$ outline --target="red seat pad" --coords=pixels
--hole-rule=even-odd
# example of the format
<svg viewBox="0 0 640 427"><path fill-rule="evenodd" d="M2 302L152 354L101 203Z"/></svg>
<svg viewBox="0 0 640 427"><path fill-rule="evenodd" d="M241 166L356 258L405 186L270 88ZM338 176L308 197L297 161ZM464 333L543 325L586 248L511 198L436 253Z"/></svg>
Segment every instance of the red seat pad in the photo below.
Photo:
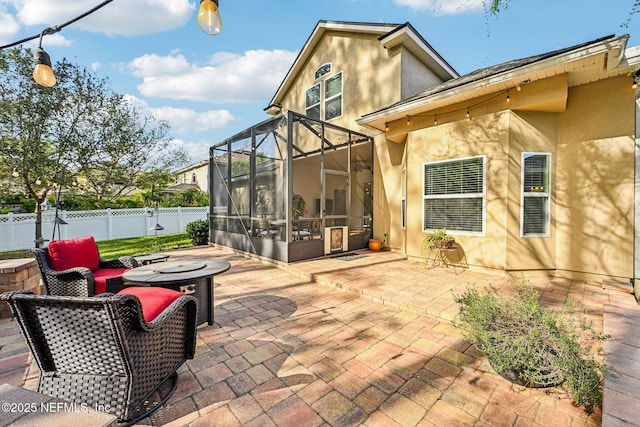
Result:
<svg viewBox="0 0 640 427"><path fill-rule="evenodd" d="M169 289L156 287L141 287L131 286L119 291L118 294L129 294L137 296L141 303L144 320L150 322L154 319L172 303L177 299L183 295L181 292Z"/></svg>
<svg viewBox="0 0 640 427"><path fill-rule="evenodd" d="M130 270L127 268L107 268L103 269L99 269L93 272L95 284L94 289L94 294L97 295L106 292L106 282L108 279L120 277L127 271Z"/></svg>
<svg viewBox="0 0 640 427"><path fill-rule="evenodd" d="M48 249L51 267L55 270L59 271L77 267L86 267L93 271L98 270L99 266L99 253L94 238L90 236L67 240L56 240L49 242Z"/></svg>

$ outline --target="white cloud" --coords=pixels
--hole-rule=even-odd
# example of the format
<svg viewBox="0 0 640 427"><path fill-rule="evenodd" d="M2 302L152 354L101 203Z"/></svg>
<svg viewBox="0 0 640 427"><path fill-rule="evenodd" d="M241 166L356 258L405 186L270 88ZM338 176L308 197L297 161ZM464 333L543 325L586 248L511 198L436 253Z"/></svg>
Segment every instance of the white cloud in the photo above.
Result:
<svg viewBox="0 0 640 427"><path fill-rule="evenodd" d="M95 72L102 67L102 64L99 62L93 62L91 65L91 69L94 73Z"/></svg>
<svg viewBox="0 0 640 427"><path fill-rule="evenodd" d="M200 132L225 126L234 119L233 115L226 109L218 110L212 110L200 113L190 109L171 107L167 106L152 109L154 116L159 119L169 122L174 132L179 133Z"/></svg>
<svg viewBox="0 0 640 427"><path fill-rule="evenodd" d="M211 57L208 65L200 66L188 63L182 55L162 57L155 55L147 55L135 59L128 64L134 76L143 77L143 81L137 88L143 96L218 103L265 102L275 92L298 53L284 50L250 50L241 55L229 53L219 53Z"/></svg>
<svg viewBox="0 0 640 427"><path fill-rule="evenodd" d="M0 43L3 44L8 43L15 38L19 31L19 24L12 15L8 13L4 7L0 5Z"/></svg>
<svg viewBox="0 0 640 427"><path fill-rule="evenodd" d="M196 142L192 141L185 141L181 139L173 139L169 144L174 148L185 148L189 154L192 162L198 162L209 158L209 149L211 145L211 141L200 141Z"/></svg>
<svg viewBox="0 0 640 427"><path fill-rule="evenodd" d="M126 95L125 98L128 102L137 107L149 111L156 119L166 121L171 127L172 133L183 134L188 134L194 132L201 132L226 126L230 122L236 119L227 109L217 110L211 110L203 112L197 112L191 109L167 106L155 108L149 106L147 102L132 95Z"/></svg>
<svg viewBox="0 0 640 427"><path fill-rule="evenodd" d="M129 63L129 68L133 71L133 75L137 77L151 77L159 75L181 75L191 72L193 68L187 61L183 55L167 56L161 57L155 54L146 54L137 58Z"/></svg>
<svg viewBox="0 0 640 427"><path fill-rule="evenodd" d="M485 0L394 0L394 3L400 6L406 6L415 10L420 10L431 9L438 14L456 14L465 12L482 10L485 4Z"/></svg>
<svg viewBox="0 0 640 427"><path fill-rule="evenodd" d="M186 23L194 13L195 7L194 3L188 0L130 0L111 2L99 10L72 25L90 32L100 32L115 35L130 35L151 34L180 27ZM3 0L12 4L17 12L16 16L19 22L24 25L36 25L49 26L62 24L91 9L97 5L96 0Z"/></svg>

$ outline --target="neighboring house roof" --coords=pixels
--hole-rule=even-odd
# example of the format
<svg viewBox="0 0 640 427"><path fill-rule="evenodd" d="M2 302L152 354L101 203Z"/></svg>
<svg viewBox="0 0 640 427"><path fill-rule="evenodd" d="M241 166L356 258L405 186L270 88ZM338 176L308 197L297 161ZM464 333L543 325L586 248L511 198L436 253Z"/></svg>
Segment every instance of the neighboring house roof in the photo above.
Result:
<svg viewBox="0 0 640 427"><path fill-rule="evenodd" d="M207 166L209 162L208 160L204 160L197 163L192 164L181 169L174 171L173 174L178 174L191 171L195 169L197 169L204 166Z"/></svg>
<svg viewBox="0 0 640 427"><path fill-rule="evenodd" d="M625 48L629 35L617 37L611 35L573 46L480 69L428 89L416 95L361 117L357 122L362 125L366 125L382 130L385 122L400 119L419 111L432 110L503 90L514 89L520 85L562 74L569 73L569 87L598 80L604 76L619 75L627 72L629 63L625 63ZM570 69L567 65L577 61L583 61Z"/></svg>
<svg viewBox="0 0 640 427"><path fill-rule="evenodd" d="M366 23L331 21L320 20L316 26L281 83L269 104L264 110L272 115L279 112L280 103L302 68L313 54L316 46L327 31L337 31L374 34L379 36L380 43L386 48L392 48L401 45L405 47L418 58L430 66L433 72L443 80L447 80L458 76L458 74L424 39L409 23L402 24Z"/></svg>
<svg viewBox="0 0 640 427"><path fill-rule="evenodd" d="M190 183L181 183L170 187L160 190L161 193L182 193L186 192L190 190L196 190L200 191L200 187L196 184Z"/></svg>

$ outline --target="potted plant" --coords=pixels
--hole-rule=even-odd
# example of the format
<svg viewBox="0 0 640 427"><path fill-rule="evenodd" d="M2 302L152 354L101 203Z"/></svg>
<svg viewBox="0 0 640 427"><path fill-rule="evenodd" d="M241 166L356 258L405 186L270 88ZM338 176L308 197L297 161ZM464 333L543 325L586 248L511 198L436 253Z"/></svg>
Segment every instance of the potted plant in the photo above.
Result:
<svg viewBox="0 0 640 427"><path fill-rule="evenodd" d="M435 248L451 248L455 243L455 238L448 234L444 228L435 231L423 238L422 245L423 250L429 250Z"/></svg>
<svg viewBox="0 0 640 427"><path fill-rule="evenodd" d="M382 241L378 239L369 239L369 243L368 245L370 250L373 251L380 251L382 248Z"/></svg>
<svg viewBox="0 0 640 427"><path fill-rule="evenodd" d="M576 406L585 405L587 411L602 404L602 388L605 375L611 371L606 365L595 360L588 350L598 341L606 340L606 336L597 334L585 320L573 314L571 300L560 312L541 307L539 293L527 281L515 282L513 296L499 295L495 288L481 292L471 286L462 295L453 295L459 306L459 315L455 323L474 346L486 355L491 365L498 374L519 385L531 387L548 387L560 385L570 394Z"/></svg>

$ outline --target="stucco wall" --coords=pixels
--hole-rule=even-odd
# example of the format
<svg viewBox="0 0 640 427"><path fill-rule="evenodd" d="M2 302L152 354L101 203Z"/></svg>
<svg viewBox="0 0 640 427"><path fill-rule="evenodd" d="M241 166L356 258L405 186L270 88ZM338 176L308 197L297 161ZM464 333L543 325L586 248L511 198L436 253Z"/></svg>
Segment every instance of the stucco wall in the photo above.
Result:
<svg viewBox="0 0 640 427"><path fill-rule="evenodd" d="M423 163L481 155L486 156L486 222L484 235L456 235L456 240L464 250L468 263L473 267L513 273L524 271L546 272L569 278L625 280L633 276L634 145L634 97L627 78L619 77L569 89L566 112L546 112L502 110L474 116L469 120L456 120L409 132L403 151L401 143L392 150L382 150L386 146L378 142L376 151L379 158L388 199L392 247L403 247L408 257L423 257L419 241L427 234L422 231ZM520 234L521 184L522 152L543 152L552 154L551 186L552 192L550 236L522 238ZM400 230L400 174L404 163L407 169L407 230ZM398 150L403 153L403 159L399 164L393 161L390 153ZM405 236L400 239L396 231Z"/></svg>
<svg viewBox="0 0 640 427"><path fill-rule="evenodd" d="M310 59L304 66L282 101L283 110L291 110L305 114L305 92L317 82L314 77L315 72L322 64L332 63L332 71L327 76L332 76L341 71L343 72L343 115L330 121L331 123L357 131L369 130L359 126L354 121L363 115L400 100L400 55L390 56L374 35L328 31L319 43Z"/></svg>
<svg viewBox="0 0 640 427"><path fill-rule="evenodd" d="M507 195L507 233L506 260L505 269L510 271L527 270L554 270L556 266L555 228L556 218L556 198L555 190L557 182L556 173L558 169L557 162L557 130L558 114L554 113L530 112L511 112L509 123L509 165ZM522 156L523 152L551 153L551 182L550 233L549 237L521 237L521 211L522 183L521 179L522 169Z"/></svg>
<svg viewBox="0 0 640 427"><path fill-rule="evenodd" d="M425 162L480 156L486 156L486 235L467 235L452 233L464 251L469 264L494 269L503 269L506 263L507 205L505 197L508 186L508 136L509 112L502 112L478 117L468 120L444 124L411 133L407 140L407 203L406 254L412 257L423 257L421 249L421 240L428 234L422 231L422 217L423 166Z"/></svg>
<svg viewBox="0 0 640 427"><path fill-rule="evenodd" d="M571 89L566 113L559 115L557 178L558 183L556 196L557 204L557 267L570 277L580 276L585 272L630 279L633 273L634 143L634 98L629 79L624 76Z"/></svg>
<svg viewBox="0 0 640 427"><path fill-rule="evenodd" d="M427 88L435 86L443 82L441 79L429 69L417 58L407 50L403 50L401 62L401 98L405 99L419 93Z"/></svg>

